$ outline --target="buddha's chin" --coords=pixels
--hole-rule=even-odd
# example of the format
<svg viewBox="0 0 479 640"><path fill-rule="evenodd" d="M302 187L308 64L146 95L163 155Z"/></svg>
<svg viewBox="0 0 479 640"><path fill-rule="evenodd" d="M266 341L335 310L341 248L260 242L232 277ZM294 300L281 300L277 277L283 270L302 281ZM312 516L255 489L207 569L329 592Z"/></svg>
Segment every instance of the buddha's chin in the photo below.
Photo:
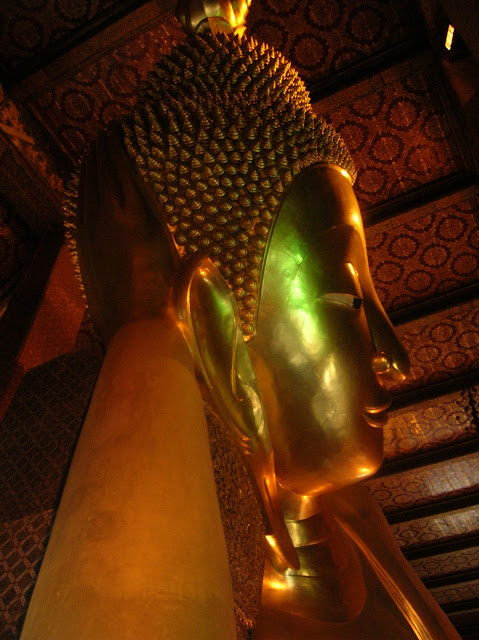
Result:
<svg viewBox="0 0 479 640"><path fill-rule="evenodd" d="M374 450L369 450L367 455L360 454L350 458L344 457L341 461L337 460L335 466L323 463L318 465L314 470L302 468L298 466L284 470L277 468L277 480L283 489L298 495L313 498L329 493L354 484L371 476L380 468L383 457L382 441L380 446L374 447Z"/></svg>

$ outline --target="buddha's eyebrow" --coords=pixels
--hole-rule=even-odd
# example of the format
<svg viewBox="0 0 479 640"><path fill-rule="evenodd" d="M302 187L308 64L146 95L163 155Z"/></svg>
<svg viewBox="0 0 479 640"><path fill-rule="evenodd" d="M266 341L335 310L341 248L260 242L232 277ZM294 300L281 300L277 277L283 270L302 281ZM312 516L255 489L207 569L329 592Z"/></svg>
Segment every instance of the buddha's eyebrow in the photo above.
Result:
<svg viewBox="0 0 479 640"><path fill-rule="evenodd" d="M360 309L363 302L362 298L355 294L345 293L327 293L319 295L316 299L319 300L325 300L335 302L349 306L355 309Z"/></svg>

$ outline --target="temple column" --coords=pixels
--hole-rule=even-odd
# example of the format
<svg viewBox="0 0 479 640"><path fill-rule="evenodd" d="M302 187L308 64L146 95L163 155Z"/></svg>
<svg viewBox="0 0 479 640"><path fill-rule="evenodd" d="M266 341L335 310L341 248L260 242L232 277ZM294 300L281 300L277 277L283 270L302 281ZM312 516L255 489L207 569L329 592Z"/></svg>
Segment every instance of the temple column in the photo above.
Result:
<svg viewBox="0 0 479 640"><path fill-rule="evenodd" d="M121 640L137 639L226 640L236 638L232 590L226 549L217 501L202 401L194 375L190 353L174 321L155 319L131 323L123 327L110 343L72 463L47 549L24 624L21 640Z"/></svg>

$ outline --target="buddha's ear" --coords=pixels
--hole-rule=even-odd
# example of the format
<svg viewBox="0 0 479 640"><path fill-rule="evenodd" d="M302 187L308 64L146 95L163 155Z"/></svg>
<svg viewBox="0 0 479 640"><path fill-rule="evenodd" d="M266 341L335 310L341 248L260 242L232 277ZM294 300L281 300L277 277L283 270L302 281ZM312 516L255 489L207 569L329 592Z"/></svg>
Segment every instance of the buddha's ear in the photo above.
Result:
<svg viewBox="0 0 479 640"><path fill-rule="evenodd" d="M299 562L282 517L278 497L272 448L255 373L242 333L237 303L224 278L208 257L202 257L191 265L179 290L176 306L182 330L192 353L197 367L201 372L214 400L217 410L231 429L236 434L254 475L270 526L271 544L280 562L297 569Z"/></svg>
<svg viewBox="0 0 479 640"><path fill-rule="evenodd" d="M217 409L236 433L244 450L249 453L254 451L260 438L265 436L264 416L254 371L242 334L237 304L229 287L219 271L207 257L203 257L192 265L183 284L177 306L182 325L182 329L195 361L214 399Z"/></svg>

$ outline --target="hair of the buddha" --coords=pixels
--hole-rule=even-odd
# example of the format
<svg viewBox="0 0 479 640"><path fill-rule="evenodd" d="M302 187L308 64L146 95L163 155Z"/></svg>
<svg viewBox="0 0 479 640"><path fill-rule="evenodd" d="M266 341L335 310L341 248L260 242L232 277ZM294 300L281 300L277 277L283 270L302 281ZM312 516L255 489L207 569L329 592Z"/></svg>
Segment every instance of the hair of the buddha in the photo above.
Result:
<svg viewBox="0 0 479 640"><path fill-rule="evenodd" d="M322 119L314 115L304 83L288 61L274 49L251 38L208 34L190 36L167 56L163 56L146 78L135 106L122 123L126 148L144 179L152 185L157 198L159 215L164 216L180 256L185 260L198 253L209 256L227 281L237 301L245 337L254 334L261 283L262 267L269 236L289 185L302 170L314 164L331 163L340 166L355 180L355 171L351 157L341 137ZM72 226L75 204L74 189L66 201L66 212Z"/></svg>

